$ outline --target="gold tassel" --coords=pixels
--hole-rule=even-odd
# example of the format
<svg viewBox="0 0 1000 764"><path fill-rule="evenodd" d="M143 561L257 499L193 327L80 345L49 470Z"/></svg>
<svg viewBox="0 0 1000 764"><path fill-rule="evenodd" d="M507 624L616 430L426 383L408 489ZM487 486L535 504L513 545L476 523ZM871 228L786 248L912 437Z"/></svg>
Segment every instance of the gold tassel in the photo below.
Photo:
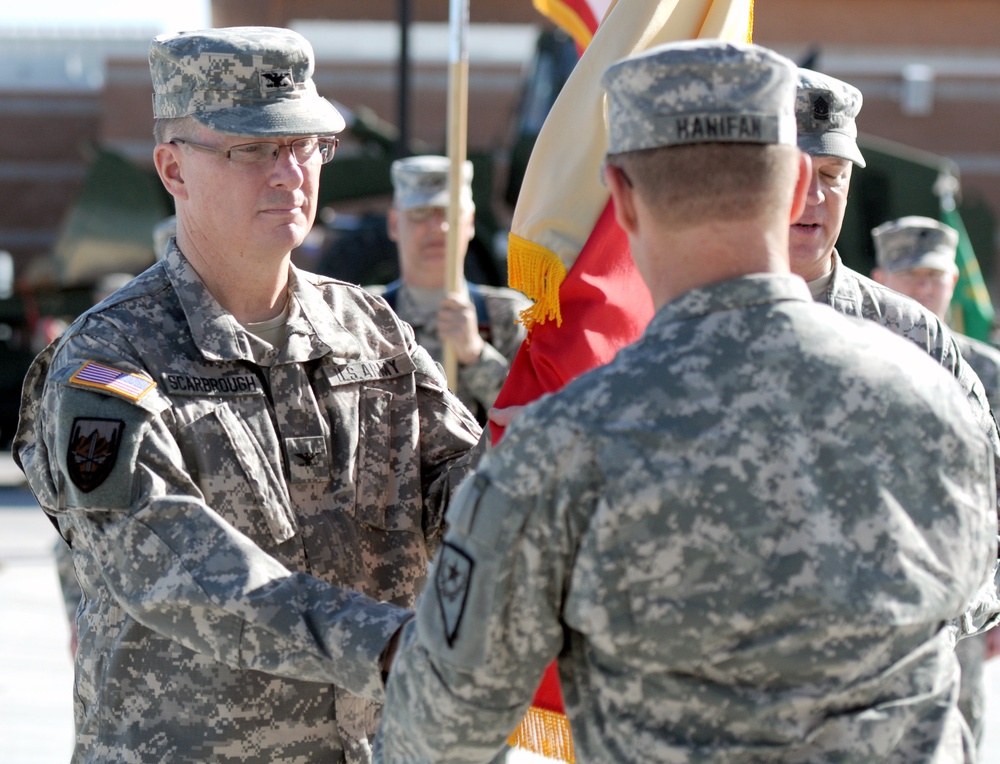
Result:
<svg viewBox="0 0 1000 764"><path fill-rule="evenodd" d="M535 324L543 324L547 320L554 319L559 327L562 322L559 301L559 289L566 276L566 268L556 254L544 247L514 234L510 234L508 249L508 282L510 287L520 291L535 302L520 314L520 321L527 329L529 333Z"/></svg>
<svg viewBox="0 0 1000 764"><path fill-rule="evenodd" d="M528 710L517 729L511 735L508 740L510 746L523 749L545 757L573 764L575 760L574 748L568 719L564 714L532 706Z"/></svg>

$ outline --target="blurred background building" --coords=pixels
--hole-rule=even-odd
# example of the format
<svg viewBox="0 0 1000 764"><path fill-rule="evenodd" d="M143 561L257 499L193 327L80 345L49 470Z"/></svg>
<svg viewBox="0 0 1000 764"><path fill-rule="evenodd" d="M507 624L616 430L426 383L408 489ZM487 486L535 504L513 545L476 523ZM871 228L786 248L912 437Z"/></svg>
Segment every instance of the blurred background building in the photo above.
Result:
<svg viewBox="0 0 1000 764"><path fill-rule="evenodd" d="M92 286L106 273L137 272L155 261L152 229L173 210L153 171L148 43L162 28L29 29L6 27L0 17L0 219L0 249L12 254L15 294L0 301L0 392L19 381L20 365L35 349L28 340L46 315L71 315L86 306ZM854 83L865 96L859 123L870 168L857 172L840 249L848 263L866 272L874 260L869 228L900 214L938 215L940 189L957 188L959 206L990 292L997 294L997 215L1000 205L1000 39L1000 4L994 0L756 0L754 39L805 65ZM321 93L342 106L350 121L337 160L325 166L321 191L324 209L314 235L296 255L299 264L363 283L389 280L395 267L395 255L385 236L382 216L391 196L387 166L397 156L422 152L445 153L449 0L210 0L212 26L262 24L293 27L311 40L317 55L316 82ZM469 256L470 276L488 283L504 282L505 234L534 137L575 60L575 47L526 0L472 0L470 6L468 147L475 166L477 237ZM4 361L15 350L22 354L17 364ZM0 410L0 441L4 440L3 414Z"/></svg>

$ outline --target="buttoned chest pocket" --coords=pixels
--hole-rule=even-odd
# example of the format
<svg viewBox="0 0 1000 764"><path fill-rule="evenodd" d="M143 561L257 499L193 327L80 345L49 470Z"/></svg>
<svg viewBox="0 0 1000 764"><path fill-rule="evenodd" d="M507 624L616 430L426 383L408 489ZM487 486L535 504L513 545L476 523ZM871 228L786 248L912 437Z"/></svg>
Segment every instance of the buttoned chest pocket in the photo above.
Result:
<svg viewBox="0 0 1000 764"><path fill-rule="evenodd" d="M295 536L296 527L287 492L270 459L246 422L234 412L227 402L222 402L209 408L183 428L182 444L187 461L195 466L194 472L207 504L266 550Z"/></svg>
<svg viewBox="0 0 1000 764"><path fill-rule="evenodd" d="M393 466L392 393L378 388L361 387L358 403L358 445L356 506L358 518L365 524L384 530L408 529L411 524L407 522L405 513L399 511L393 506L392 497L397 495Z"/></svg>

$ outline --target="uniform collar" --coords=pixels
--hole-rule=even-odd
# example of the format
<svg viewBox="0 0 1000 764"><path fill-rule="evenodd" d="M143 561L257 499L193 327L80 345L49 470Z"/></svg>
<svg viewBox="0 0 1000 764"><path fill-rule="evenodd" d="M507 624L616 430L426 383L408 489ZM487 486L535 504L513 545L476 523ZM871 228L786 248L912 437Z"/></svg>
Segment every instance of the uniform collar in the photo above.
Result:
<svg viewBox="0 0 1000 764"><path fill-rule="evenodd" d="M210 293L197 273L172 239L164 259L166 272L178 296L194 341L204 358L211 361L255 360L254 342L258 343ZM291 295L287 328L288 336L284 347L277 355L277 362L302 362L331 353L339 357L350 358L359 355L358 345L337 319L317 285L311 282L303 272L290 265L289 288Z"/></svg>
<svg viewBox="0 0 1000 764"><path fill-rule="evenodd" d="M790 300L812 302L807 285L800 277L792 274L753 274L690 290L665 305L652 320L656 324L673 323L703 316L713 313Z"/></svg>

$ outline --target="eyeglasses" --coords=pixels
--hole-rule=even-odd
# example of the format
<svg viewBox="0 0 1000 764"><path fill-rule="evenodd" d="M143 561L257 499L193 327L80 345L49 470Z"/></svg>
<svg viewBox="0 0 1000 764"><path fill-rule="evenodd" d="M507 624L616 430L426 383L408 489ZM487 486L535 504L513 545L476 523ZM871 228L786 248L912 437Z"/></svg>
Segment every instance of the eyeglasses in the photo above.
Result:
<svg viewBox="0 0 1000 764"><path fill-rule="evenodd" d="M295 140L288 144L264 141L236 145L225 151L183 139L173 139L168 142L177 145L186 145L204 152L219 155L233 162L241 164L258 164L276 161L282 148L288 148L298 165L306 165L318 156L322 165L333 159L336 148L339 144L339 139L334 136L329 137L308 137Z"/></svg>
<svg viewBox="0 0 1000 764"><path fill-rule="evenodd" d="M439 206L425 206L406 209L403 213L409 221L415 223L425 223L437 218L447 221L448 212L448 208Z"/></svg>

